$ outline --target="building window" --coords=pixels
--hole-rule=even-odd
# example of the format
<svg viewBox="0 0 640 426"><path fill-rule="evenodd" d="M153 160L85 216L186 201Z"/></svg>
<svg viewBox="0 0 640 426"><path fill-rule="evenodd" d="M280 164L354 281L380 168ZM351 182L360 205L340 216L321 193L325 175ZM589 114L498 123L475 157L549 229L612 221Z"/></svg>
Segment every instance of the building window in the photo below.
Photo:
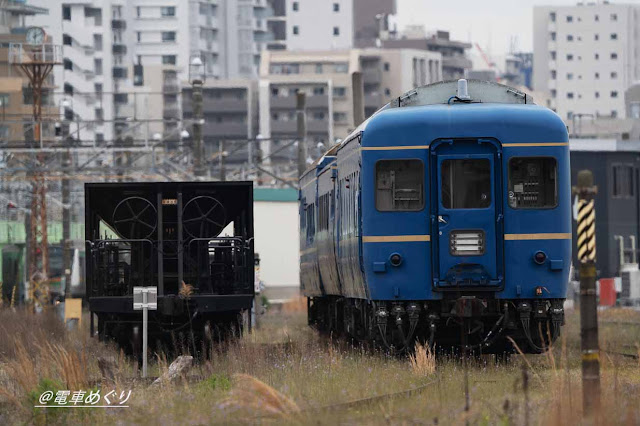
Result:
<svg viewBox="0 0 640 426"><path fill-rule="evenodd" d="M313 112L313 116L312 114L314 120L321 121L325 119L325 115L324 112Z"/></svg>
<svg viewBox="0 0 640 426"><path fill-rule="evenodd" d="M617 98L618 96L618 92L616 91L611 91L610 96L611 94L611 98Z"/></svg>
<svg viewBox="0 0 640 426"><path fill-rule="evenodd" d="M325 91L324 92L324 87L314 87L313 90L313 95L324 95Z"/></svg>
<svg viewBox="0 0 640 426"><path fill-rule="evenodd" d="M574 93L572 92L567 92L567 98L570 99L574 99Z"/></svg>
<svg viewBox="0 0 640 426"><path fill-rule="evenodd" d="M557 96L557 90L555 89L551 89L550 93L552 98L556 98Z"/></svg>
<svg viewBox="0 0 640 426"><path fill-rule="evenodd" d="M270 74L299 74L300 70L299 64L276 63L270 65Z"/></svg>
<svg viewBox="0 0 640 426"><path fill-rule="evenodd" d="M137 40L137 42L141 42L141 32L138 31L136 34Z"/></svg>
<svg viewBox="0 0 640 426"><path fill-rule="evenodd" d="M630 102L630 112L631 118L636 119L640 119L640 102Z"/></svg>
<svg viewBox="0 0 640 426"><path fill-rule="evenodd" d="M141 7L137 6L139 7L136 7L136 15L139 19L141 16Z"/></svg>
<svg viewBox="0 0 640 426"><path fill-rule="evenodd" d="M617 79L618 75L617 76L617 72L613 71L615 72L611 72L610 77L611 75L611 79Z"/></svg>
<svg viewBox="0 0 640 426"><path fill-rule="evenodd" d="M103 74L103 68L102 59L94 59L94 64L95 74L98 75L98 76Z"/></svg>
<svg viewBox="0 0 640 426"><path fill-rule="evenodd" d="M550 71L551 75L551 79L554 80L557 78L557 72L556 70L552 70Z"/></svg>
<svg viewBox="0 0 640 426"><path fill-rule="evenodd" d="M610 56L612 60L616 60L618 57L617 53L614 52L613 54L612 52Z"/></svg>
<svg viewBox="0 0 640 426"><path fill-rule="evenodd" d="M567 54L566 57L567 61L572 61L573 59L573 55L571 54Z"/></svg>
<svg viewBox="0 0 640 426"><path fill-rule="evenodd" d="M321 63L317 63L315 67L315 73L318 74L322 74L323 72L323 65Z"/></svg>
<svg viewBox="0 0 640 426"><path fill-rule="evenodd" d="M333 10L334 12L338 12L340 11L340 7L339 3L333 3Z"/></svg>
<svg viewBox="0 0 640 426"><path fill-rule="evenodd" d="M595 17L594 18L597 23L599 20L599 15L595 15Z"/></svg>
<svg viewBox="0 0 640 426"><path fill-rule="evenodd" d="M71 7L69 6L62 6L62 10L63 20L71 20Z"/></svg>
<svg viewBox="0 0 640 426"><path fill-rule="evenodd" d="M340 33L339 27L333 27L333 34L334 36L338 36Z"/></svg>
<svg viewBox="0 0 640 426"><path fill-rule="evenodd" d="M334 66L334 72L337 73L348 73L348 63L344 62L345 63L336 63Z"/></svg>
<svg viewBox="0 0 640 426"><path fill-rule="evenodd" d="M557 34L555 33L557 32L551 32L550 34L550 38L552 41L556 41Z"/></svg>
<svg viewBox="0 0 640 426"><path fill-rule="evenodd" d="M552 22L556 22L556 12L550 12L549 15L549 20Z"/></svg>
<svg viewBox="0 0 640 426"><path fill-rule="evenodd" d="M162 58L162 64L167 65L176 65L176 55L163 55Z"/></svg>
<svg viewBox="0 0 640 426"><path fill-rule="evenodd" d="M600 96L599 92L596 91L595 93L595 97L597 100Z"/></svg>
<svg viewBox="0 0 640 426"><path fill-rule="evenodd" d="M614 13L610 15L611 22L612 21L617 21L618 19L617 14Z"/></svg>
<svg viewBox="0 0 640 426"><path fill-rule="evenodd" d="M295 2L293 2L292 6L292 10L294 11L298 11L299 9L299 4L296 0Z"/></svg>
<svg viewBox="0 0 640 426"><path fill-rule="evenodd" d="M299 35L299 27L296 25L294 25L292 30L294 35Z"/></svg>
<svg viewBox="0 0 640 426"><path fill-rule="evenodd" d="M610 39L613 40L617 40L618 38L617 33L611 33L610 35Z"/></svg>
<svg viewBox="0 0 640 426"><path fill-rule="evenodd" d="M599 79L600 77L599 73L597 71L594 76L595 79Z"/></svg>
<svg viewBox="0 0 640 426"><path fill-rule="evenodd" d="M616 110L612 110L611 113L611 118L617 118L617 112Z"/></svg>
<svg viewBox="0 0 640 426"><path fill-rule="evenodd" d="M634 191L633 166L629 165L613 165L612 169L613 196L620 198L628 198L633 197Z"/></svg>
<svg viewBox="0 0 640 426"><path fill-rule="evenodd" d="M556 51L550 51L551 60L556 60L557 55Z"/></svg>
<svg viewBox="0 0 640 426"><path fill-rule="evenodd" d="M172 31L163 31L162 34L162 41L165 42L175 42L176 40L176 32Z"/></svg>
<svg viewBox="0 0 640 426"><path fill-rule="evenodd" d="M509 167L508 190L509 197L508 202L510 207L515 209L526 208L554 208L557 204L558 191L557 188L557 162L555 158L551 157L514 157L509 160Z"/></svg>
<svg viewBox="0 0 640 426"><path fill-rule="evenodd" d="M410 160L381 160L376 163L376 176L375 199L376 209L379 211L415 211L422 210L424 206L424 166L422 161L418 159L412 159ZM488 162L488 160L479 160Z"/></svg>
<svg viewBox="0 0 640 426"><path fill-rule="evenodd" d="M103 41L102 34L95 34L93 35L94 43L94 49L97 51L102 51L103 47Z"/></svg>
<svg viewBox="0 0 640 426"><path fill-rule="evenodd" d="M347 120L347 114L344 112L334 112L333 115L333 121L336 122L342 122Z"/></svg>
<svg viewBox="0 0 640 426"><path fill-rule="evenodd" d="M566 22L573 22L573 17L570 15L569 14L566 18Z"/></svg>
<svg viewBox="0 0 640 426"><path fill-rule="evenodd" d="M595 60L599 60L599 54L597 53L595 53L594 58L595 56Z"/></svg>
<svg viewBox="0 0 640 426"><path fill-rule="evenodd" d="M385 62L384 65L384 71L389 71L390 69L390 64L389 62Z"/></svg>
<svg viewBox="0 0 640 426"><path fill-rule="evenodd" d="M63 64L64 70L68 70L72 71L73 69L73 65L71 61L69 59L65 58L63 61Z"/></svg>
<svg viewBox="0 0 640 426"><path fill-rule="evenodd" d="M346 88L344 87L334 87L333 90L333 96L336 97L342 97L346 96Z"/></svg>
<svg viewBox="0 0 640 426"><path fill-rule="evenodd" d="M63 45L71 46L72 44L72 37L67 34L63 34Z"/></svg>
<svg viewBox="0 0 640 426"><path fill-rule="evenodd" d="M390 96L391 94L391 92L389 88L385 88L385 92L384 90L385 96Z"/></svg>
<svg viewBox="0 0 640 426"><path fill-rule="evenodd" d="M573 78L573 73L567 73L567 80L572 80Z"/></svg>
<svg viewBox="0 0 640 426"><path fill-rule="evenodd" d="M573 35L567 35L567 41L572 42L573 40Z"/></svg>
<svg viewBox="0 0 640 426"><path fill-rule="evenodd" d="M599 40L599 34L595 34L594 36L594 40L597 41Z"/></svg>
<svg viewBox="0 0 640 426"><path fill-rule="evenodd" d="M174 17L175 15L175 7L171 6L167 7L161 7L161 16L164 17Z"/></svg>

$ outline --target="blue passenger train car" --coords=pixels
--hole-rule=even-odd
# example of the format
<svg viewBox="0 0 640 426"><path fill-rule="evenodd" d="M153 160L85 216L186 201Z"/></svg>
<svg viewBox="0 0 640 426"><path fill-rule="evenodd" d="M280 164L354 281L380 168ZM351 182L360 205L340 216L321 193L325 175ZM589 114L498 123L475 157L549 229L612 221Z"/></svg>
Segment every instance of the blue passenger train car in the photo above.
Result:
<svg viewBox="0 0 640 426"><path fill-rule="evenodd" d="M399 351L418 339L444 346L466 345L490 354L512 350L506 337L511 336L524 352L540 353L558 336L564 320L563 308L571 260L571 214L568 133L562 120L547 108L536 106L528 95L495 83L464 81L435 83L406 93L375 113L341 143L332 148L300 177L300 237L301 291L308 299L308 322L322 330L343 333L362 341L375 341Z"/></svg>

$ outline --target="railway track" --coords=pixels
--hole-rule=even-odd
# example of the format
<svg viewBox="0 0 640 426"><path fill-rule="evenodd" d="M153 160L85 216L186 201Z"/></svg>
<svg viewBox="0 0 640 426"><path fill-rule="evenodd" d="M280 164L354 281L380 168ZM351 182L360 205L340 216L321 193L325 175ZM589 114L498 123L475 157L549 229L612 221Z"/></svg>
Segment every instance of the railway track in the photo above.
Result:
<svg viewBox="0 0 640 426"><path fill-rule="evenodd" d="M302 413L330 411L353 408L354 407L367 405L378 402L404 397L409 397L418 394L434 385L438 380L433 380L420 386L409 389L368 397L357 399L339 403L325 405L318 407L309 407L301 410Z"/></svg>

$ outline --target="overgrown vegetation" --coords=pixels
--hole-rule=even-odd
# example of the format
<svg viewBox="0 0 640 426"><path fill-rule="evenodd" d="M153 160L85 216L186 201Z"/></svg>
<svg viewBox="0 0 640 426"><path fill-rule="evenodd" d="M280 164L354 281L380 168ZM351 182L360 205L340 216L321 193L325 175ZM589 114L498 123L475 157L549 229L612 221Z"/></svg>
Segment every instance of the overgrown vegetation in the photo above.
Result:
<svg viewBox="0 0 640 426"><path fill-rule="evenodd" d="M260 328L237 342L215 345L210 358L198 364L184 381L162 387L151 387L148 381L136 379L137 365L110 346L89 338L87 330L67 332L52 314L39 315L8 309L0 311L0 424L87 424L129 423L194 424L265 421L275 423L424 423L457 424L467 420L472 424L523 424L528 412L532 424L580 424L582 408L580 373L579 320L577 313L569 313L563 336L549 354L536 356L514 355L510 364L495 364L490 357L469 361L470 410L465 413L463 364L458 360L435 357L426 346L418 346L413 356L401 358L369 353L338 340L322 338L307 327L303 301L296 301L279 309L273 308L262 319ZM610 353L602 353L602 424L639 423L640 417L640 366L637 360ZM61 390L133 391L125 409L90 408L82 409L33 408L44 390ZM640 339L640 312L618 309L601 312L601 346L611 352L636 353ZM418 387L430 383L423 391L406 396L347 406L342 403ZM97 363L98 356L117 359L114 382L103 382ZM151 364L151 375L158 375L168 368L169 360L159 354Z"/></svg>

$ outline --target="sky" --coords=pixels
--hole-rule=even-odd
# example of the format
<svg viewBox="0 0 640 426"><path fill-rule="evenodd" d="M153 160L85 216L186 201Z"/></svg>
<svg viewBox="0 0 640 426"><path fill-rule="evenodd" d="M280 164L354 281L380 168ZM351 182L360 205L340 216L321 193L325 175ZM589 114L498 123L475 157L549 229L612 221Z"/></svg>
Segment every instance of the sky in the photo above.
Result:
<svg viewBox="0 0 640 426"><path fill-rule="evenodd" d="M397 0L397 11L396 22L400 30L406 25L419 24L424 24L429 32L438 29L449 30L453 39L478 43L491 57L500 57L509 52L510 41L512 37L516 37L517 45L516 51L533 51L533 37L532 33L533 19L533 7L537 5L576 5L579 0L412 0ZM615 1L610 3L635 3L640 4L640 0ZM584 0L588 2L597 0Z"/></svg>

